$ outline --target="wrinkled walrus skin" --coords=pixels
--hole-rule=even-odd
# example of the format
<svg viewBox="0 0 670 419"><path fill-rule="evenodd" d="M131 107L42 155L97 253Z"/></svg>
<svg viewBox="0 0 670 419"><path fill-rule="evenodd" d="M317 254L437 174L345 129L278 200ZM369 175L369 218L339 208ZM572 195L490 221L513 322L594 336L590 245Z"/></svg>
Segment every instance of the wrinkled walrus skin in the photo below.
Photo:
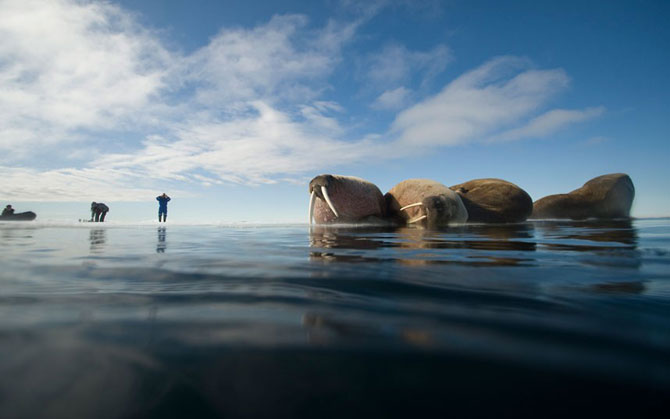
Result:
<svg viewBox="0 0 670 419"><path fill-rule="evenodd" d="M320 224L338 223L339 224L377 222L384 219L385 213L385 204L383 195L377 186L363 179L351 176L323 174L315 177L309 182L310 204L310 218L308 223L312 224L312 217L315 223ZM327 201L326 194L334 208L335 213Z"/></svg>
<svg viewBox="0 0 670 419"><path fill-rule="evenodd" d="M440 227L455 223L465 223L468 217L468 213L459 196L443 184L432 180L424 179L410 179L401 182L394 186L385 196L387 208L387 213L397 224L412 224L420 222L424 225L430 227ZM409 205L414 205L403 210L400 209Z"/></svg>
<svg viewBox="0 0 670 419"><path fill-rule="evenodd" d="M501 179L488 178L473 180L449 187L459 194L468 212L468 222L495 223L508 223L523 222L531 215L533 208L533 202L530 196L523 189L512 183Z"/></svg>
<svg viewBox="0 0 670 419"><path fill-rule="evenodd" d="M632 181L627 174L617 173L600 176L588 181L580 188L566 194L549 195L535 202L531 219L567 219L580 220L590 218L610 219L615 218L628 218L634 197L635 191Z"/></svg>

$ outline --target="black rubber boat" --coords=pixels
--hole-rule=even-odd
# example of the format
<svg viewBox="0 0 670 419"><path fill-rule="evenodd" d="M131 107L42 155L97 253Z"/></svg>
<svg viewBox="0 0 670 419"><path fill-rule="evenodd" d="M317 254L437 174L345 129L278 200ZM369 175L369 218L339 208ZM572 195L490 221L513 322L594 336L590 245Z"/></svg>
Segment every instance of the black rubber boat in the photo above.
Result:
<svg viewBox="0 0 670 419"><path fill-rule="evenodd" d="M28 212L17 213L9 215L0 215L0 221L28 221L33 220L36 218L36 214L32 211L28 211Z"/></svg>

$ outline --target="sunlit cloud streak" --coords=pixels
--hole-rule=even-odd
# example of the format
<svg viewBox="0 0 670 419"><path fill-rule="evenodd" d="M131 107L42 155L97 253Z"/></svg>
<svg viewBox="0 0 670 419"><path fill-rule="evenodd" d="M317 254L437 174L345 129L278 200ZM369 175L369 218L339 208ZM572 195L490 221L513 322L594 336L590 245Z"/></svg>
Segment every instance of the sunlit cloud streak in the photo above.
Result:
<svg viewBox="0 0 670 419"><path fill-rule="evenodd" d="M2 199L6 201L36 201L53 202L76 201L93 201L103 197L113 197L115 201L141 201L155 194L155 189L140 187L141 181L136 172L117 170L89 168L80 169L70 168L43 171L35 169L0 166L0 177L3 183ZM180 195L189 196L188 190L180 191ZM136 186L127 187L132 184Z"/></svg>
<svg viewBox="0 0 670 419"><path fill-rule="evenodd" d="M572 123L586 120L602 114L604 108L592 108L584 110L551 110L540 116L535 116L549 100L568 86L569 78L562 69L540 70L531 68L527 60L507 56L493 59L479 67L464 74L445 86L441 92L399 113L392 125L392 131L398 135L400 143L409 144L419 147L451 146L471 142L516 139L538 137L552 133Z"/></svg>

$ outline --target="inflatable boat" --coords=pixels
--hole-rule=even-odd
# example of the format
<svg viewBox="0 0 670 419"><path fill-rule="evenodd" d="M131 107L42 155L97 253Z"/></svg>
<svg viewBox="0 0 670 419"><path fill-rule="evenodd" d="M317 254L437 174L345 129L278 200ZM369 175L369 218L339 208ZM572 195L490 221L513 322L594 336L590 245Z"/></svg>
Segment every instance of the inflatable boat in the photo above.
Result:
<svg viewBox="0 0 670 419"><path fill-rule="evenodd" d="M28 212L17 213L8 215L0 215L0 221L28 221L33 220L36 218L36 214L32 211L28 211Z"/></svg>

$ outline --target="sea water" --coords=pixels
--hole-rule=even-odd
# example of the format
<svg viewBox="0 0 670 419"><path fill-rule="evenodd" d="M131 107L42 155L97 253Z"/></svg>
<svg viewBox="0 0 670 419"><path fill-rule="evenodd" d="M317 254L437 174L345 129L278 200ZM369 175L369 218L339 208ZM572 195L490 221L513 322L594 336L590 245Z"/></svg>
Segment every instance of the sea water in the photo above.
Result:
<svg viewBox="0 0 670 419"><path fill-rule="evenodd" d="M645 219L629 221L542 221L505 225L463 225L437 231L409 228L285 225L129 225L101 223L68 224L24 222L0 222L0 417L325 417L512 416L568 416L591 407L611 416L639 417L668 407L670 392L670 219Z"/></svg>

